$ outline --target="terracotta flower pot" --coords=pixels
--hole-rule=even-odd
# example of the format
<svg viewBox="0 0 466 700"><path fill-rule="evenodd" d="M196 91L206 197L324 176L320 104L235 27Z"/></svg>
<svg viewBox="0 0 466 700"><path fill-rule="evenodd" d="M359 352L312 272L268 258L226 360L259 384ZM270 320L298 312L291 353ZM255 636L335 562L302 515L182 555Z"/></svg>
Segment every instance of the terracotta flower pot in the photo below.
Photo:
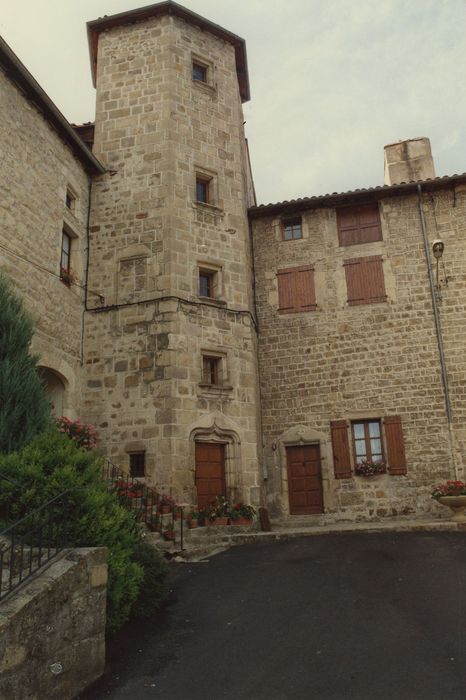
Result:
<svg viewBox="0 0 466 700"><path fill-rule="evenodd" d="M171 510L169 505L161 505L160 507L160 511L162 514L166 514L170 513L170 509Z"/></svg>
<svg viewBox="0 0 466 700"><path fill-rule="evenodd" d="M437 498L437 501L443 505L448 506L451 510L453 514L451 519L455 522L466 522L466 515L465 511L466 505L466 495L459 495L457 496L442 496Z"/></svg>
<svg viewBox="0 0 466 700"><path fill-rule="evenodd" d="M206 519L206 524L209 526L225 526L229 524L229 518L227 517L218 517L211 521L208 519Z"/></svg>
<svg viewBox="0 0 466 700"><path fill-rule="evenodd" d="M193 529L198 527L198 519L188 519L187 521L187 525L189 529Z"/></svg>
<svg viewBox="0 0 466 700"><path fill-rule="evenodd" d="M243 517L239 518L233 519L231 521L231 525L236 526L247 526L251 525L253 521L250 519Z"/></svg>

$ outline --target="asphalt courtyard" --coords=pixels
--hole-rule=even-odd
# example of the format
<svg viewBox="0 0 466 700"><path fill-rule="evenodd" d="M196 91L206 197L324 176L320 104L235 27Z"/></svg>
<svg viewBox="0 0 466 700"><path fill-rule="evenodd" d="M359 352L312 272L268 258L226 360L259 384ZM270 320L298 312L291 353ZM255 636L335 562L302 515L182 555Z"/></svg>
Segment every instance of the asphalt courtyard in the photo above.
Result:
<svg viewBox="0 0 466 700"><path fill-rule="evenodd" d="M108 672L81 700L257 700L463 700L466 696L466 533L423 533L348 534L315 536L238 547L218 555L203 563L173 565L172 603L145 624L128 626L110 648Z"/></svg>

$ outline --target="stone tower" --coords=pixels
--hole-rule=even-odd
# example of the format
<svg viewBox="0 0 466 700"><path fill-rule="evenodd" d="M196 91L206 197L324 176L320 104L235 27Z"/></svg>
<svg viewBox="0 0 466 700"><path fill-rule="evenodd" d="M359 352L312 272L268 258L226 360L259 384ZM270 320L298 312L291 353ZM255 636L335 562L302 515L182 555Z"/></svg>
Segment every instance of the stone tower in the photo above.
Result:
<svg viewBox="0 0 466 700"><path fill-rule="evenodd" d="M90 22L88 28L97 95L94 153L109 170L94 181L90 224L88 306L94 311L86 316L85 350L87 377L84 400L86 418L96 423L103 447L114 463L170 491L177 499L193 503L221 492L258 504L260 430L251 254L247 209L254 201L243 127L242 102L250 98L244 40L172 2L162 3Z"/></svg>

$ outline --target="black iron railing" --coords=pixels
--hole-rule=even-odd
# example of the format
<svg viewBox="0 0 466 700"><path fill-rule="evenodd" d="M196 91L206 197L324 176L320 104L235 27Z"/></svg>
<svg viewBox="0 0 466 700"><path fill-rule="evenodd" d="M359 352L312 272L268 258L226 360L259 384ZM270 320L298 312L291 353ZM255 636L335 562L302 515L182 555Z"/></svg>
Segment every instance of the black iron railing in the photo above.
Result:
<svg viewBox="0 0 466 700"><path fill-rule="evenodd" d="M106 460L102 470L102 475L111 490L116 493L121 503L134 513L137 521L145 524L151 531L159 531L167 539L171 539L176 546L179 529L179 548L183 550L184 542L184 535L183 508L173 502L171 498L159 493L155 487L150 487L136 477L130 475L114 465L110 460ZM179 520L179 528L174 524Z"/></svg>
<svg viewBox="0 0 466 700"><path fill-rule="evenodd" d="M49 562L67 546L67 535L69 523L69 490L49 501L0 532L0 601L26 580Z"/></svg>

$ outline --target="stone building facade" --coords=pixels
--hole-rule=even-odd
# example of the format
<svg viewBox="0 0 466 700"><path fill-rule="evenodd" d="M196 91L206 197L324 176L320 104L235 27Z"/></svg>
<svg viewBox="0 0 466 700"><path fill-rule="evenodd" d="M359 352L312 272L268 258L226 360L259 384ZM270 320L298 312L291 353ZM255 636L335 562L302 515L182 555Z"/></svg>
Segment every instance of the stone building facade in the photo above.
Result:
<svg viewBox="0 0 466 700"><path fill-rule="evenodd" d="M72 129L5 44L0 45L2 66L0 143L6 175L1 181L0 261L22 293L36 320L35 345L56 412L96 423L101 447L113 462L189 503L202 503L218 493L268 507L273 518L361 519L430 511L428 490L438 479L463 475L464 431L464 237L466 210L466 176L435 178L429 147L425 138L386 147L384 187L257 207L243 128L242 103L250 98L244 40L172 2L161 3L88 23L96 97L95 123ZM388 471L371 477L356 475L358 461L384 462ZM441 238L445 248L438 275L431 245Z"/></svg>

